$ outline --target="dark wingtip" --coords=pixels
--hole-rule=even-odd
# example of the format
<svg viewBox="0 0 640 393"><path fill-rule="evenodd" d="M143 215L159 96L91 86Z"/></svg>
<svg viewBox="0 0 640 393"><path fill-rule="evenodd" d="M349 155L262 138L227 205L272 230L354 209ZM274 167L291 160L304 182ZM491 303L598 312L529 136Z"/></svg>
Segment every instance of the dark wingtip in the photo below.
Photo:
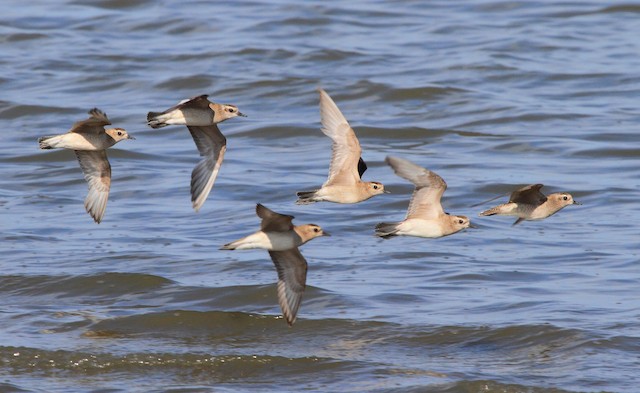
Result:
<svg viewBox="0 0 640 393"><path fill-rule="evenodd" d="M287 323L289 327L293 327L294 324L297 320L297 307L296 310L290 314L289 313L285 314L283 309L282 317Z"/></svg>
<svg viewBox="0 0 640 393"><path fill-rule="evenodd" d="M275 214L276 215L283 215L268 208L260 203L256 203L256 213L258 217L263 218L268 217ZM293 216L289 216L292 218L293 220Z"/></svg>
<svg viewBox="0 0 640 393"><path fill-rule="evenodd" d="M362 177L362 176L365 172L367 170L367 166L361 156L358 162L358 172L361 179Z"/></svg>

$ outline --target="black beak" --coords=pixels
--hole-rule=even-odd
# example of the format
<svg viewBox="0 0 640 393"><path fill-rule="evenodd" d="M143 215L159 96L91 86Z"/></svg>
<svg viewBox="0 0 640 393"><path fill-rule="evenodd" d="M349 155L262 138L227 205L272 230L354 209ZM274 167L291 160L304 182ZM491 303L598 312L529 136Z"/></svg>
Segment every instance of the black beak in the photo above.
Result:
<svg viewBox="0 0 640 393"><path fill-rule="evenodd" d="M331 237L331 234L325 231L323 231L323 236L326 236Z"/></svg>
<svg viewBox="0 0 640 393"><path fill-rule="evenodd" d="M577 205L581 205L583 204L574 200L573 203L573 204Z"/></svg>
<svg viewBox="0 0 640 393"><path fill-rule="evenodd" d="M248 117L248 116L241 112L238 112L237 115L241 117Z"/></svg>

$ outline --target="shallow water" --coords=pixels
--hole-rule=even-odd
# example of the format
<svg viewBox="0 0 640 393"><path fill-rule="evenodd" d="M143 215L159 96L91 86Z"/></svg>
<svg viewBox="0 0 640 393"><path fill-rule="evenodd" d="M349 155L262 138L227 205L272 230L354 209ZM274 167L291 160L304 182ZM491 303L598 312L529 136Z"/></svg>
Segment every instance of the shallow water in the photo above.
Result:
<svg viewBox="0 0 640 393"><path fill-rule="evenodd" d="M637 391L640 348L638 242L640 163L637 98L640 91L640 6L632 3L573 2L433 1L321 2L77 1L28 3L5 0L0 17L0 122L2 129L0 192L0 295L0 391L121 392L270 391L524 392ZM306 223L322 224L334 237L316 239L301 248L310 265L308 285L296 324L290 329L281 318L275 294L276 273L265 251L223 252L217 248L258 228L254 208L257 201ZM317 188L326 178L331 142L320 132L316 87L327 89L357 131L369 169L363 178L382 182L392 192L356 205L295 205L295 191ZM145 112L165 109L182 99L205 93L218 102L234 103L250 117L230 120L220 126L228 140L228 152L212 193L198 214L190 208L189 175L199 157L185 127L146 128ZM37 137L64 132L96 105L137 138L108 150L114 177L104 222L97 226L82 208L87 186L72 152L38 150ZM468 215L479 228L440 239L396 238L383 241L372 236L375 223L402 219L413 187L385 166L385 155L402 156L439 173L449 184L443 203L448 212ZM545 183L545 192L570 191L583 206L570 206L546 220L511 226L512 217L477 217L477 213L492 204L472 205L529 183Z"/></svg>

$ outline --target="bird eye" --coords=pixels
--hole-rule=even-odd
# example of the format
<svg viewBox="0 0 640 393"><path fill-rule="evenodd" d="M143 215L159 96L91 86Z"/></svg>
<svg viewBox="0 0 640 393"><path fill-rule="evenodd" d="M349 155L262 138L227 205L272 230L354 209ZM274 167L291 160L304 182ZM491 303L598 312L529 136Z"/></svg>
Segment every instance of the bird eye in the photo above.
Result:
<svg viewBox="0 0 640 393"><path fill-rule="evenodd" d="M568 197L566 196L564 196L563 199L563 200L567 201L565 200L568 200Z"/></svg>
<svg viewBox="0 0 640 393"><path fill-rule="evenodd" d="M319 228L314 228L314 232L317 232L315 233L319 232Z"/></svg>
<svg viewBox="0 0 640 393"><path fill-rule="evenodd" d="M457 221L460 223L458 224L462 224L465 222L462 220Z"/></svg>
<svg viewBox="0 0 640 393"><path fill-rule="evenodd" d="M379 188L377 187L379 186L375 185L372 187L376 190Z"/></svg>
<svg viewBox="0 0 640 393"><path fill-rule="evenodd" d="M230 108L227 110L231 113L234 113L236 111L232 108Z"/></svg>
<svg viewBox="0 0 640 393"><path fill-rule="evenodd" d="M118 135L121 136L122 136L122 132L120 131L118 131Z"/></svg>

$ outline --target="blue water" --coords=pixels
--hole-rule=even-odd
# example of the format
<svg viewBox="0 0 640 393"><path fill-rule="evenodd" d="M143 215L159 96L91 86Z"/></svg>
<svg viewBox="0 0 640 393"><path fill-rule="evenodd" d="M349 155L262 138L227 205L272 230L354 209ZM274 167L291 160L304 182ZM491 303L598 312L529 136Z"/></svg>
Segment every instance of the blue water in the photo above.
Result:
<svg viewBox="0 0 640 393"><path fill-rule="evenodd" d="M3 147L0 151L0 294L0 391L119 392L269 391L528 392L636 392L640 350L638 244L640 165L638 96L640 92L640 6L634 3L465 1L239 2L109 0L86 2L3 2L0 17L0 123ZM300 248L309 263L307 286L296 324L290 329L279 314L273 265L264 250L224 252L217 248L260 227L253 208L259 201L275 211L296 216L295 223L317 223L334 235L314 240ZM363 179L382 182L391 192L356 205L294 205L296 191L316 188L326 180L332 142L320 132L317 86L328 90L357 133L369 168ZM207 93L213 101L235 104L250 117L229 120L219 126L228 141L226 157L212 193L198 214L190 207L189 176L199 157L186 127L147 128L146 112L166 109L180 100ZM88 188L72 151L38 150L37 137L65 132L92 107L98 107L138 139L120 143L107 152L112 166L111 194L103 222L97 226L82 206ZM447 212L468 215L477 227L440 239L398 238L383 241L372 236L375 223L403 219L413 187L384 164L387 154L407 158L440 174L449 185L442 202ZM511 226L513 218L476 216L491 205L471 206L533 182L545 184L544 192L567 191L584 205L568 207L546 220Z"/></svg>

